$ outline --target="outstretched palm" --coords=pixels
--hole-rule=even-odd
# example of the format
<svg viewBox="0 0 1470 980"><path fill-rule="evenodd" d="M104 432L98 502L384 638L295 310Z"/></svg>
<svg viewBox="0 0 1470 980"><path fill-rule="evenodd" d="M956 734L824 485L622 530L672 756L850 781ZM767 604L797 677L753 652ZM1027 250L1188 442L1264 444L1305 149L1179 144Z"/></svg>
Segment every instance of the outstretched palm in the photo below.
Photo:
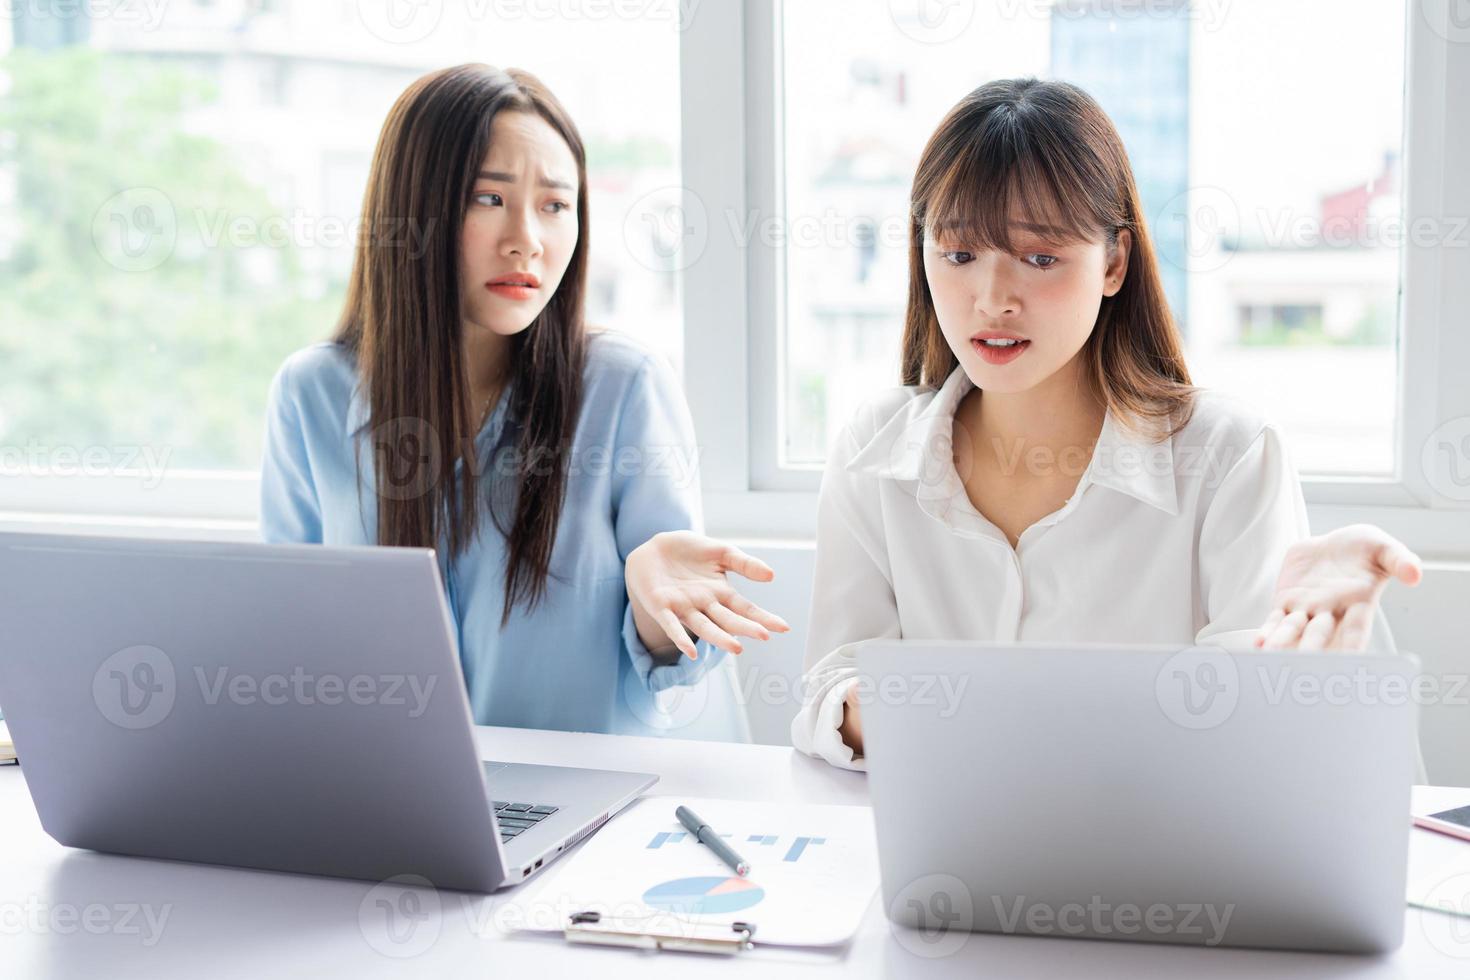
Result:
<svg viewBox="0 0 1470 980"><path fill-rule="evenodd" d="M635 603L635 617L641 608L685 655L694 658L698 655L684 627L716 646L738 655L743 649L737 635L767 640L771 631L784 632L790 629L784 620L747 600L728 583L727 573L734 573L756 581L769 581L775 576L770 566L732 546L690 531L661 532L632 552L627 559L625 577L630 600Z"/></svg>
<svg viewBox="0 0 1470 980"><path fill-rule="evenodd" d="M1366 648L1378 600L1393 578L1415 586L1423 575L1419 559L1406 546L1372 525L1353 525L1293 544L1286 555L1273 597L1273 609L1257 635L1255 646L1284 649L1357 651Z"/></svg>

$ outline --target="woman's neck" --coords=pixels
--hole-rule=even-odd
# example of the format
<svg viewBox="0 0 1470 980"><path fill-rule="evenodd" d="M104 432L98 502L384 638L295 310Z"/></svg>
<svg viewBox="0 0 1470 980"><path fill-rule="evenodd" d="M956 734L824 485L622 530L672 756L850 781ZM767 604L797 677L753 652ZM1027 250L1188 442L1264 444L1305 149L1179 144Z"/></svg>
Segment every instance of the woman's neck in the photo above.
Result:
<svg viewBox="0 0 1470 980"><path fill-rule="evenodd" d="M963 400L956 417L970 436L976 460L992 465L1012 464L1038 449L1046 450L1050 460L1081 459L1085 465L1099 436L1106 413L1106 403L1096 394L1077 357L1066 366L1032 389L1020 392L970 391Z"/></svg>
<svg viewBox="0 0 1470 980"><path fill-rule="evenodd" d="M511 338L484 327L466 323L462 331L463 359L467 381L474 387L492 386L508 373L511 347Z"/></svg>
<svg viewBox="0 0 1470 980"><path fill-rule="evenodd" d="M469 416L466 421L471 431L477 431L510 375L511 338L484 327L466 323L462 332L463 361L468 401L466 408Z"/></svg>

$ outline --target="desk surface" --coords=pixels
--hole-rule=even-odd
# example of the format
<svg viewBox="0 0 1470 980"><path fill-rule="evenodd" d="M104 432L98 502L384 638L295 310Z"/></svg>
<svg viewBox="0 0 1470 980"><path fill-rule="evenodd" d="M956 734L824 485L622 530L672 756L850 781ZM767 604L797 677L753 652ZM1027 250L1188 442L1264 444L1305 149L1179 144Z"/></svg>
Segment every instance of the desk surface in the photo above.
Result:
<svg viewBox="0 0 1470 980"><path fill-rule="evenodd" d="M0 974L25 977L230 977L347 976L526 977L575 975L650 980L729 972L739 962L761 965L763 980L820 972L833 977L1180 977L1251 977L1461 978L1470 966L1470 928L1449 917L1407 908L1406 944L1392 956L1380 957L1185 948L1132 943L974 934L953 953L926 956L923 944L889 925L875 899L856 939L835 954L760 949L731 962L719 957L566 946L558 937L500 933L493 918L504 897L442 893L437 914L428 902L420 926L431 941L392 946L359 919L371 883L237 870L104 855L62 848L42 832L18 767L0 768ZM494 728L476 733L485 758L661 772L656 793L772 801L867 803L865 779L783 748ZM1463 845L1429 832L1413 830L1411 873L1448 861ZM1470 790L1418 787L1415 801L1438 808L1470 802ZM381 949L416 952L412 957L388 956Z"/></svg>

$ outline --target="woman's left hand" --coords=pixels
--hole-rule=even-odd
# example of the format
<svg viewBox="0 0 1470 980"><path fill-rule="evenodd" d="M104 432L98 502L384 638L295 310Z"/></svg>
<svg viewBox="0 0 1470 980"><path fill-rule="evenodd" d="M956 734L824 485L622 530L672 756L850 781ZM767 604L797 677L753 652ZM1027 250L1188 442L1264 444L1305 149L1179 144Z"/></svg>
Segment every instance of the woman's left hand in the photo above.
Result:
<svg viewBox="0 0 1470 980"><path fill-rule="evenodd" d="M784 620L742 597L729 583L725 575L732 572L755 581L766 582L775 578L771 567L730 545L686 530L659 533L632 552L625 563L625 580L640 638L651 651L675 646L691 659L697 659L696 649L684 627L718 647L737 655L743 650L738 635L767 640L771 631L785 632L790 629Z"/></svg>
<svg viewBox="0 0 1470 980"><path fill-rule="evenodd" d="M1358 524L1297 542L1287 552L1273 598L1273 609L1255 639L1255 646L1282 649L1362 651L1366 648L1378 600L1391 580L1396 579L1410 586L1417 585L1423 575L1421 561L1409 548L1374 525Z"/></svg>

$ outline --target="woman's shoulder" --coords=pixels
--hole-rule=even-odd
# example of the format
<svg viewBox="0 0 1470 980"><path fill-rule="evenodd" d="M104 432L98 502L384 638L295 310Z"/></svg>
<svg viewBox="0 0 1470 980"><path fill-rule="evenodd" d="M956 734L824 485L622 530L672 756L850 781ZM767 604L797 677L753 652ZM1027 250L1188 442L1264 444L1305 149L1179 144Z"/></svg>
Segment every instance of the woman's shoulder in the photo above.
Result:
<svg viewBox="0 0 1470 980"><path fill-rule="evenodd" d="M641 390L644 397L662 397L677 391L682 398L682 389L672 364L666 355L644 340L616 330L595 330L588 333L584 371L585 397L587 404L613 408Z"/></svg>
<svg viewBox="0 0 1470 980"><path fill-rule="evenodd" d="M277 416L295 417L303 428L335 433L348 425L353 407L353 393L357 387L357 359L341 343L324 341L298 350L284 361L270 384L269 410Z"/></svg>
<svg viewBox="0 0 1470 980"><path fill-rule="evenodd" d="M586 373L590 379L605 376L631 381L646 371L662 369L672 371L668 358L646 341L624 332L610 329L595 329L588 332L586 350Z"/></svg>
<svg viewBox="0 0 1470 980"><path fill-rule="evenodd" d="M1261 408L1238 395L1216 389L1198 388L1191 395L1189 421L1173 435L1176 447L1226 447L1243 450L1249 447L1267 430L1276 431L1276 425Z"/></svg>
<svg viewBox="0 0 1470 980"><path fill-rule="evenodd" d="M884 387L866 397L852 414L846 424L846 432L862 445L895 421L912 419L922 414L938 394L939 389L921 385Z"/></svg>
<svg viewBox="0 0 1470 980"><path fill-rule="evenodd" d="M350 391L357 378L355 358L344 345L333 341L324 341L309 345L289 355L277 371L277 382L287 393L296 395L326 388L337 389L345 383Z"/></svg>

